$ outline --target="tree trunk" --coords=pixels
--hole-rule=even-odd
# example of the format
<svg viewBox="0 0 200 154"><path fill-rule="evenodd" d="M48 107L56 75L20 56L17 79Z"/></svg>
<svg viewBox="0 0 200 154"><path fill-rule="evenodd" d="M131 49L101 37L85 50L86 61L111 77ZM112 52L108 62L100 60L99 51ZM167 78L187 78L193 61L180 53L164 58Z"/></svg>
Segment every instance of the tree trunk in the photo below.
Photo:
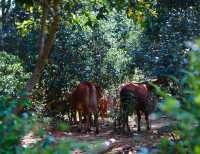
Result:
<svg viewBox="0 0 200 154"><path fill-rule="evenodd" d="M5 0L2 0L0 5L2 5L0 7L1 11L2 15L1 13L0 20L0 51L3 51L4 49L3 36L3 31L4 17L4 6Z"/></svg>
<svg viewBox="0 0 200 154"><path fill-rule="evenodd" d="M42 4L44 5L43 8L42 26L42 31L40 49L39 55L34 72L33 73L30 80L29 81L26 86L26 91L30 93L32 92L32 90L39 81L40 78L45 65L48 60L49 55L52 48L55 36L58 28L59 20L58 8L59 6L59 0L54 0L52 5L54 13L52 25L49 30L49 35L48 35L46 43L45 42L45 29L47 25L46 26L47 10L47 5L46 3Z"/></svg>

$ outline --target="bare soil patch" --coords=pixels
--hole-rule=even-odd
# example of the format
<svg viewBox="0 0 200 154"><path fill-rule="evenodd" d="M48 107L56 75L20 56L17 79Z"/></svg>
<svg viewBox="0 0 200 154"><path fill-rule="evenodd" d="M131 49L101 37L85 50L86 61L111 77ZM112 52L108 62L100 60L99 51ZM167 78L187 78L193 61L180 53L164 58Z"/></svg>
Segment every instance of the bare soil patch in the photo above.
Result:
<svg viewBox="0 0 200 154"><path fill-rule="evenodd" d="M107 119L105 122L100 124L100 132L97 136L94 131L93 129L90 133L81 133L77 130L77 126L73 126L70 131L66 132L59 131L53 130L55 131L49 131L48 133L55 137L58 141L61 138L71 139L76 140L81 143L86 143L94 145L97 143L104 142L112 138L116 140L116 142L112 149L108 152L106 153L110 154L125 153L129 154L133 153L137 153L137 151L143 147L145 147L149 149L157 149L157 145L159 144L161 139L164 137L170 138L171 130L169 125L174 122L165 116L160 117L156 117L156 118L152 116L151 118L150 116L151 121L151 125L152 129L149 131L146 130L145 125L144 119L143 119L141 124L142 128L142 131L138 132L135 124L134 119L130 119L130 124L132 131L132 133L128 135L120 134L119 133L119 132L114 131L112 123ZM22 143L24 145L28 145L35 142L41 139L35 138L33 134L29 134L23 138ZM76 150L74 153L80 153L82 152Z"/></svg>

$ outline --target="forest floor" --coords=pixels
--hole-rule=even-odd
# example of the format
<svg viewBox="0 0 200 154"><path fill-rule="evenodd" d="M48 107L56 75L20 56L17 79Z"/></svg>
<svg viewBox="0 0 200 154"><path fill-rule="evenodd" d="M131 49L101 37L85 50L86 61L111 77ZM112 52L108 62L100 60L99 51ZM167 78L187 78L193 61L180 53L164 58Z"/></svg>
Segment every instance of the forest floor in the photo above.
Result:
<svg viewBox="0 0 200 154"><path fill-rule="evenodd" d="M158 143L159 145L161 139L165 137L169 139L173 139L172 132L171 134L170 124L174 123L175 122L171 120L165 116L159 116L161 117L154 116L150 116L151 122L151 130L147 131L145 126L146 126L145 120L143 119L142 118L141 129L142 131L138 132L137 129L134 119L130 119L130 124L129 122L132 132L132 133L128 135L119 134L118 132L114 131L112 123L111 124L107 118L103 124L101 121L100 128L100 132L97 136L92 130L90 133L81 133L77 131L77 129L72 128L71 131L65 132L59 131L53 130L55 131L50 131L48 132L58 140L61 138L65 138L69 140L71 139L76 141L80 143L86 143L92 145L94 145L98 143L102 143L109 140L110 139L114 139L115 143L113 147L106 153L109 154L133 154L146 151L148 153L152 152L155 153L158 149ZM28 145L35 142L40 139L34 137L31 133L23 138L22 143L24 145ZM83 153L78 150L79 151L74 151L74 154L78 154Z"/></svg>

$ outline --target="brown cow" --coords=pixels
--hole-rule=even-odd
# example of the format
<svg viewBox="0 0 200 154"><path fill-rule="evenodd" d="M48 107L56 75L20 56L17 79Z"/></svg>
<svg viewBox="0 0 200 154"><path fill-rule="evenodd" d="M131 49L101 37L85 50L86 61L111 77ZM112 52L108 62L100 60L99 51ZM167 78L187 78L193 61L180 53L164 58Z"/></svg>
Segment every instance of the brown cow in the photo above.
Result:
<svg viewBox="0 0 200 154"><path fill-rule="evenodd" d="M81 124L81 128L82 128L83 118L82 120L81 114L83 115L86 121L86 131L89 131L91 125L91 121L90 118L92 113L93 113L95 118L96 132L97 133L99 132L98 113L98 101L101 97L102 95L102 91L100 87L96 86L96 84L89 82L81 82L72 93L71 96L71 102L72 108L74 111L78 111L80 113L79 115L79 119Z"/></svg>
<svg viewBox="0 0 200 154"><path fill-rule="evenodd" d="M148 117L151 112L153 112L156 106L156 98L154 94L152 93L151 88L152 88L149 84L145 83L127 83L121 87L120 93L121 109L121 116L122 120L123 130L125 133L125 125L130 133L130 129L128 123L128 116L133 114L133 112L136 112L138 120L138 131L140 131L140 127L141 113L144 113L148 131L150 128L149 119Z"/></svg>

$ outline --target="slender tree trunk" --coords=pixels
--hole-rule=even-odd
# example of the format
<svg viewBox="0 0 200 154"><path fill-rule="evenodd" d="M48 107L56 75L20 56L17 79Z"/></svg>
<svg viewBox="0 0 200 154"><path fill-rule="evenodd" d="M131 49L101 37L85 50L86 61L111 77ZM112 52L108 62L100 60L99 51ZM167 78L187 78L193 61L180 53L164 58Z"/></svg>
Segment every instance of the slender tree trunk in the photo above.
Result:
<svg viewBox="0 0 200 154"><path fill-rule="evenodd" d="M4 31L5 17L5 4L6 4L5 0L2 0L0 4L1 5L0 10L1 8L0 24L0 50L3 51L4 51L4 40L3 35L4 37Z"/></svg>
<svg viewBox="0 0 200 154"><path fill-rule="evenodd" d="M54 0L52 5L54 13L52 25L49 30L49 34L47 38L47 40L45 43L45 30L46 26L47 10L47 6L45 2L44 5L43 9L42 26L42 31L40 49L39 56L37 61L35 69L32 75L30 80L29 81L26 86L26 91L28 92L32 92L32 90L37 83L38 83L45 65L48 60L48 58L50 54L53 44L56 33L58 29L59 19L58 9L59 5L59 0Z"/></svg>
<svg viewBox="0 0 200 154"><path fill-rule="evenodd" d="M6 0L8 1L4 0L0 0L0 12L1 10L0 19L0 51L4 51L5 46L4 43L4 35L6 27L7 22L9 17L9 12L11 5L11 0Z"/></svg>

